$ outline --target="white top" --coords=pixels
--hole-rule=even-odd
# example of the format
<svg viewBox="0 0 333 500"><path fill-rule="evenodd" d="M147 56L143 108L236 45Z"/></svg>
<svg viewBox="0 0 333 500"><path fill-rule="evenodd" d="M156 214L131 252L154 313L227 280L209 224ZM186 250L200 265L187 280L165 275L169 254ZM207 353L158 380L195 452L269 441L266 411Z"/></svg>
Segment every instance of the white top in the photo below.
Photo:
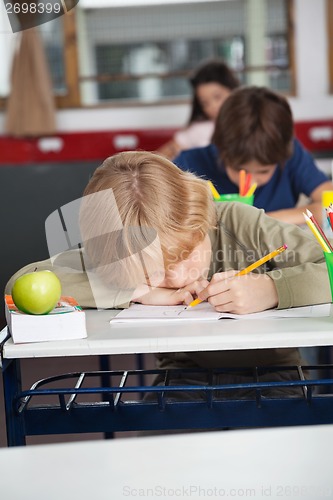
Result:
<svg viewBox="0 0 333 500"><path fill-rule="evenodd" d="M202 147L207 146L211 143L211 139L214 131L215 123L212 121L205 121L191 124L185 129L180 130L174 135L174 139L180 147L180 148L185 150L197 147Z"/></svg>
<svg viewBox="0 0 333 500"><path fill-rule="evenodd" d="M293 318L279 318L244 320L236 320L224 319L206 322L191 321L178 323L166 321L162 323L137 324L110 324L110 320L118 311L108 310L98 311L89 309L86 313L88 335L87 339L19 344L14 345L11 338L5 343L3 353L4 358L23 358L115 354L174 352L256 349L267 348L316 346L333 345L333 317Z"/></svg>
<svg viewBox="0 0 333 500"><path fill-rule="evenodd" d="M223 431L150 437L119 438L115 440L46 445L0 449L1 495L3 499L46 500L90 500L94 498L101 500L120 500L124 498L167 499L175 498L197 500L204 498L298 499L309 500L333 499L332 465L333 425L317 426Z"/></svg>

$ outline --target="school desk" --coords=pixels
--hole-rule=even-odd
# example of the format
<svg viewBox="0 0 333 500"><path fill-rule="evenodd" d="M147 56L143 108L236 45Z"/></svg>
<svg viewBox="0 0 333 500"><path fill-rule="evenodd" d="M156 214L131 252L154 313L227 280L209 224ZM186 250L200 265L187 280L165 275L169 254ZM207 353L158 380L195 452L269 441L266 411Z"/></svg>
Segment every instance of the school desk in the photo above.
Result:
<svg viewBox="0 0 333 500"><path fill-rule="evenodd" d="M6 328L2 332L2 361L8 445L24 445L26 435L59 434L83 432L109 432L135 430L238 427L257 427L277 425L333 424L333 394L318 394L313 389L322 386L329 387L333 382L332 378L304 380L302 368L294 367L300 379L289 384L302 386L303 396L299 398L262 398L261 390L268 386L260 380L260 371L254 371L251 387L255 396L251 399L221 400L214 399L214 391L224 386L208 386L203 389L207 397L201 401L172 402L166 397L173 387L167 385L168 373L164 374L166 378L166 387L138 387L136 371L78 373L61 375L46 379L23 392L20 371L20 360L24 358L71 356L101 356L117 354L233 350L242 349L333 345L333 317L242 320L222 320L210 322L191 322L139 325L118 324L110 326L110 320L115 311L87 311L87 325L88 335L87 339L58 342L45 342L26 344L13 344L11 338L6 339ZM149 391L157 393L156 402L146 402L139 397ZM94 403L83 401L85 394L95 394L99 400ZM87 379L93 380L94 388L84 387ZM146 374L150 375L157 371L148 370Z"/></svg>
<svg viewBox="0 0 333 500"><path fill-rule="evenodd" d="M281 428L238 430L165 436L92 441L0 449L0 468L2 477L1 494L4 499L45 500L71 500L77 498L84 500L95 498L102 500L132 498L175 498L197 500L204 498L289 499L312 500L333 499L333 488L331 451L333 447L333 425L319 426L304 426L296 428Z"/></svg>

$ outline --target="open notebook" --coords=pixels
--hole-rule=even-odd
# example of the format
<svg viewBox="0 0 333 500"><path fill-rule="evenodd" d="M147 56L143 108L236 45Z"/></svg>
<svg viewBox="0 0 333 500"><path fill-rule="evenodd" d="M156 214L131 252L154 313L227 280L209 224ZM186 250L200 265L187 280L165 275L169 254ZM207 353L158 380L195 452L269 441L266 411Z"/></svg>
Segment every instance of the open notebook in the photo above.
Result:
<svg viewBox="0 0 333 500"><path fill-rule="evenodd" d="M127 309L123 310L110 320L111 324L123 322L130 322L169 321L200 320L204 321L211 320L217 320L225 318L238 319L282 318L322 317L329 316L331 311L331 304L323 304L312 306L307 306L280 310L276 309L272 309L257 313L241 315L216 312L212 306L208 302L204 302L194 307L187 309L184 305L174 306L150 306L138 304L133 304Z"/></svg>

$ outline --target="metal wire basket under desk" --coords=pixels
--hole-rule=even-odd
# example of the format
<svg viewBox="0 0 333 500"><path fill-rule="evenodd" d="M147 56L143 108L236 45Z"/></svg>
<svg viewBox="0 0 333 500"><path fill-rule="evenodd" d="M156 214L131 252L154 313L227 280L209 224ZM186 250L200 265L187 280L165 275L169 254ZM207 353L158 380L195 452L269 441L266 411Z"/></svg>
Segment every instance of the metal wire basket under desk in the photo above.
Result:
<svg viewBox="0 0 333 500"><path fill-rule="evenodd" d="M325 373L333 373L333 365L307 366L259 368L252 369L252 381L245 383L214 384L217 375L238 373L244 369L231 368L220 370L158 370L100 371L69 373L39 380L29 390L23 391L14 398L13 417L18 421L26 436L35 435L76 433L156 430L195 429L212 429L320 424L333 423L333 395L330 391L333 386L333 378L311 378L311 373L316 374L325 368ZM261 381L262 374L273 373L277 370L294 370L297 378L287 381ZM206 375L209 383L193 385L169 384L177 376L192 377ZM136 385L136 380L143 375L147 379L157 375L164 381L161 385ZM299 394L292 396L286 394L290 388L299 388ZM271 397L268 393L279 388L279 396ZM310 378L305 379L304 370L310 374ZM103 379L103 386L99 383ZM246 390L246 396L242 395Z"/></svg>

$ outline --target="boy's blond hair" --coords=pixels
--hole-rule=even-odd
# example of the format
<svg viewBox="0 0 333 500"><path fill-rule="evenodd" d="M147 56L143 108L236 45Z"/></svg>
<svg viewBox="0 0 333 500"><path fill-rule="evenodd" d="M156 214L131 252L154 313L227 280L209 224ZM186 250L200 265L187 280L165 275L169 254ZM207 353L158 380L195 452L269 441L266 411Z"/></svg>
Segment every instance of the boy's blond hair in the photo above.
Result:
<svg viewBox="0 0 333 500"><path fill-rule="evenodd" d="M184 260L216 224L216 211L207 182L188 172L183 172L168 160L156 154L142 151L143 152L123 152L107 158L100 167L96 169L84 192L80 215L80 226L84 245L93 267L106 277L108 282L118 282L121 277L122 287L135 288L138 274L134 267L142 267L141 250L146 250L153 260L157 258L156 252L161 248L164 266ZM110 273L110 263L118 264L116 273ZM131 257L131 270L128 266L128 257Z"/></svg>

